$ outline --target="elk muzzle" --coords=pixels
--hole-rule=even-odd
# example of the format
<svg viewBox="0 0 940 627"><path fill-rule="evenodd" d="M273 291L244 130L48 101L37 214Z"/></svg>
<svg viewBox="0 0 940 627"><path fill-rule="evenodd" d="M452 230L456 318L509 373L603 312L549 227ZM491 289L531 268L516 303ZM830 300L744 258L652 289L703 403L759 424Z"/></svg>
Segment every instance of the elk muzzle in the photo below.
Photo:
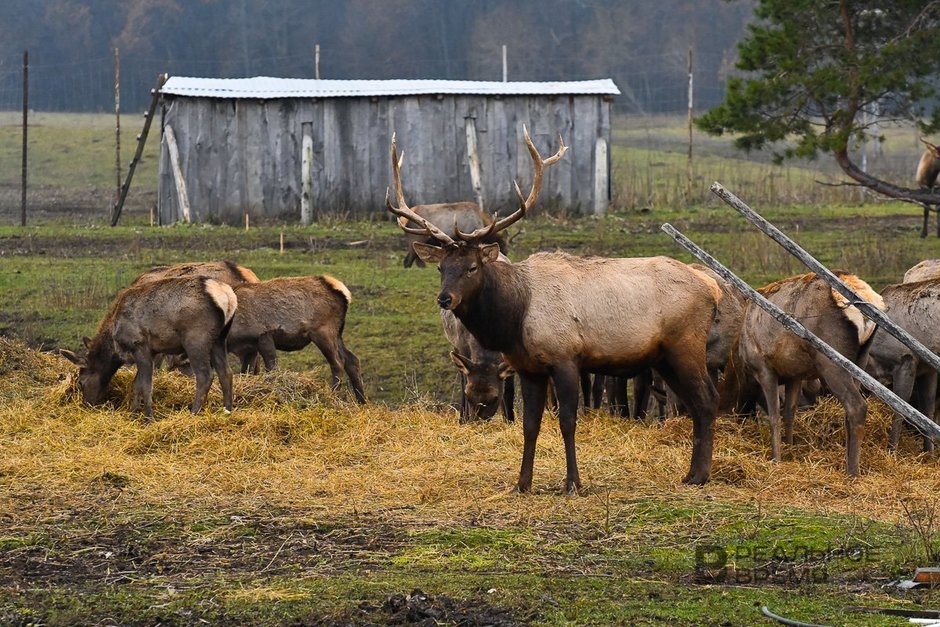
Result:
<svg viewBox="0 0 940 627"><path fill-rule="evenodd" d="M443 309L448 310L453 310L457 307L461 300L459 296L453 293L447 291L443 291L438 294L437 301L438 305Z"/></svg>

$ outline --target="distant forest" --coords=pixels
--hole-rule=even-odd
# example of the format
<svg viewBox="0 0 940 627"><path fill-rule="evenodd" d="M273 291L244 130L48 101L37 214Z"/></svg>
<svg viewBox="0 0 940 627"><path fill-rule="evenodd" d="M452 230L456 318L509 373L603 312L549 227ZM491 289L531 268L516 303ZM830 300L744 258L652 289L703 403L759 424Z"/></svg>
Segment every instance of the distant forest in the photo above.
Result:
<svg viewBox="0 0 940 627"><path fill-rule="evenodd" d="M114 106L114 48L120 51L122 107L143 110L158 74L215 77L273 76L315 78L315 45L320 45L320 78L343 79L436 78L466 80L502 80L502 45L507 45L508 80L578 80L612 77L623 93L614 104L619 111L654 113L684 110L687 103L687 59L690 46L693 50L697 111L722 101L725 77L733 69L737 44L753 12L753 0L317 0L3 0L0 4L0 110L14 110L21 106L23 52L29 51L31 109L53 111L107 111Z"/></svg>

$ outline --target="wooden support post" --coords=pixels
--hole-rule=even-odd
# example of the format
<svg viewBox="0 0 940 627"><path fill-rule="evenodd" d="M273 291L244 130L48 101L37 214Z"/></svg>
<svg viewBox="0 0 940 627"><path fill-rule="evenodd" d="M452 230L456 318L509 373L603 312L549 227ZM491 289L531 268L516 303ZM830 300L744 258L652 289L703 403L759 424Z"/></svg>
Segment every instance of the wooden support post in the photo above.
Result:
<svg viewBox="0 0 940 627"><path fill-rule="evenodd" d="M315 77L318 81L320 78L320 45L316 43L315 48Z"/></svg>
<svg viewBox="0 0 940 627"><path fill-rule="evenodd" d="M186 184L180 164L179 153L174 131L170 125L166 125L164 131L167 144L169 159L175 183L180 212L183 219L186 223L191 223L191 215Z"/></svg>
<svg viewBox="0 0 940 627"><path fill-rule="evenodd" d="M687 115L688 137L687 169L686 194L686 202L690 204L692 200L693 178L693 107L694 103L693 78L693 51L691 45L688 50L688 106Z"/></svg>
<svg viewBox="0 0 940 627"><path fill-rule="evenodd" d="M482 184L481 165L478 148L475 120L472 116L465 118L465 128L471 184L474 192L476 203L482 208L484 208L484 202Z"/></svg>
<svg viewBox="0 0 940 627"><path fill-rule="evenodd" d="M919 412L856 365L820 339L801 324L755 290L667 222L660 228L680 245L691 253L778 321L787 329L806 341L834 363L847 371L867 389L873 393L906 419L923 434L940 442L940 426L931 419Z"/></svg>
<svg viewBox="0 0 940 627"><path fill-rule="evenodd" d="M508 74L507 51L507 47L504 43L502 46L502 78L503 82L508 82Z"/></svg>
<svg viewBox="0 0 940 627"><path fill-rule="evenodd" d="M940 373L940 358L915 338L893 322L883 311L860 296L811 255L733 194L716 182L711 187L711 191L718 196L794 256L846 298L865 315L908 347L933 368Z"/></svg>
<svg viewBox="0 0 940 627"><path fill-rule="evenodd" d="M312 182L313 156L312 122L302 122L302 167L301 178L302 184L301 207L301 224L304 226L309 226L312 220Z"/></svg>
<svg viewBox="0 0 940 627"><path fill-rule="evenodd" d="M21 226L26 226L27 211L26 211L28 163L28 101L29 73L28 50L23 53L23 84L22 117L22 144L21 167Z"/></svg>
<svg viewBox="0 0 940 627"><path fill-rule="evenodd" d="M121 189L120 196L111 213L111 226L115 226L119 220L137 165L140 161L159 98L161 89L167 78L167 74L159 74L155 88L151 91L152 97L148 111L144 114L145 118L143 130L138 137L138 142L135 154L129 166L129 170Z"/></svg>

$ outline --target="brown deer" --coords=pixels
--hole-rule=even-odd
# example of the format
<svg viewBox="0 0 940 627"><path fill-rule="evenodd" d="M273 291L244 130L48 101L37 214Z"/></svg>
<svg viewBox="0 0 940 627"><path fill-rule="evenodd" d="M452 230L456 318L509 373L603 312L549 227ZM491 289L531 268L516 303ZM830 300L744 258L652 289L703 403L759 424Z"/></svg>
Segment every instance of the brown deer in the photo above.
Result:
<svg viewBox="0 0 940 627"><path fill-rule="evenodd" d="M858 476L860 441L868 406L852 376L818 352L808 343L790 332L758 305L750 301L745 310L739 341L729 361L722 384L722 407L735 402L752 379L761 387L771 427L771 446L773 461L781 461L781 412L778 385L785 384L785 398L783 410L784 438L790 446L793 441L793 419L802 381L820 378L845 409L847 474ZM865 363L875 326L813 272L777 281L762 288L759 292L844 356L860 365ZM837 275L868 301L883 309L882 299L865 282L853 275L838 271Z"/></svg>
<svg viewBox="0 0 940 627"><path fill-rule="evenodd" d="M416 205L412 209L415 213L431 223L442 225L441 229L454 239L458 231L468 232L481 228L490 226L493 222L493 217L475 202L457 202L422 205ZM413 263L417 263L418 267L424 267L425 263L415 254L414 243L435 243L434 238L407 232L407 253L403 262L405 268L411 267ZM497 234L491 234L485 238L485 243L497 243L502 254L507 252L506 240ZM401 226L412 228L419 228L418 224L399 217L399 222Z"/></svg>
<svg viewBox="0 0 940 627"><path fill-rule="evenodd" d="M147 282L155 281L163 278L200 276L217 280L232 286L244 283L257 283L259 279L254 272L248 268L229 261L216 261L214 262L190 262L177 264L170 266L157 266L141 274L132 281L131 286L137 286Z"/></svg>
<svg viewBox="0 0 940 627"><path fill-rule="evenodd" d="M936 278L940 278L940 259L926 259L916 264L905 272L902 282L907 283L917 282Z"/></svg>
<svg viewBox="0 0 940 627"><path fill-rule="evenodd" d="M695 429L691 468L683 481L700 485L708 480L711 468L713 427L718 397L705 367L705 345L720 294L714 281L675 260L664 257L641 259L580 258L564 253L536 253L520 263L501 263L497 244L483 244L483 237L499 232L525 216L538 199L544 169L560 160L567 149L563 142L553 156L543 160L525 129L524 138L534 164L533 185L527 197L515 186L520 208L508 216L468 234L458 231L456 240L409 209L401 191L399 159L393 135L391 153L398 207L393 207L387 192L386 205L390 212L421 225L419 232L436 238L441 247L416 242L415 251L426 262L439 264L442 285L436 300L441 308L450 310L485 348L501 352L509 365L519 374L522 384L524 449L517 487L522 493L531 490L536 441L540 429L549 379L554 384L567 464L565 488L570 494L581 488L575 449L575 428L579 397L579 373L583 371L628 377L651 365L664 376L690 408Z"/></svg>
<svg viewBox="0 0 940 627"><path fill-rule="evenodd" d="M915 178L916 183L922 188L931 189L935 187L940 171L940 148L921 137L920 141L925 144L925 149L919 161ZM927 227L930 208L929 204L924 204L924 218L921 236L923 238L927 236ZM940 237L940 213L938 213L937 235Z"/></svg>
<svg viewBox="0 0 940 627"><path fill-rule="evenodd" d="M156 266L144 272L134 279L130 286L137 286L164 278L201 276L223 282L233 287L243 283L258 283L260 278L250 269L227 260L207 262L188 262L171 265ZM158 353L155 357L154 369L158 369L165 364L168 370L177 370L187 376L192 376L192 369L185 355L175 355L167 356ZM257 362L254 367L257 371Z"/></svg>
<svg viewBox="0 0 940 627"><path fill-rule="evenodd" d="M491 419L500 408L507 422L514 422L514 410L513 405L515 393L514 378L515 374L499 352L486 349L479 343L450 310L441 309L441 317L445 335L454 349L448 354L460 373L461 395L461 404L460 417L461 422L476 419Z"/></svg>
<svg viewBox="0 0 940 627"><path fill-rule="evenodd" d="M914 405L920 412L929 417L934 418L937 395L938 373L930 365L925 363L909 348L880 327L872 342L868 367L869 372L883 383L891 385L893 391L906 402L914 397ZM940 350L940 277L924 281L888 285L881 293L885 307L885 313L896 323L932 351L936 353ZM892 425L888 449L895 450L899 440L903 418L897 414ZM923 440L924 451L933 450L932 440L925 436Z"/></svg>
<svg viewBox="0 0 940 627"><path fill-rule="evenodd" d="M119 293L99 327L94 339L84 338L88 353L83 357L62 349L61 354L80 367L78 381L84 400L91 404L100 404L105 400L108 384L121 365L134 363L138 369L133 386L132 411L136 411L142 402L145 416L152 417L152 379L154 354L183 354L188 357L196 378L196 390L191 412L198 413L205 401L211 384L213 368L219 377L225 410L232 410L232 375L226 360L225 339L237 306L237 299L231 287L225 283L202 277L161 279L126 288Z"/></svg>
<svg viewBox="0 0 940 627"><path fill-rule="evenodd" d="M342 336L351 294L342 282L328 275L304 277L283 277L255 283L245 283L234 287L239 303L227 340L228 351L240 357L242 373L247 372L259 353L268 370L275 369L277 360L276 350L289 351L301 350L311 343L315 344L326 359L331 369L333 388L338 388L344 370L357 401L362 404L366 401L358 357L346 347Z"/></svg>

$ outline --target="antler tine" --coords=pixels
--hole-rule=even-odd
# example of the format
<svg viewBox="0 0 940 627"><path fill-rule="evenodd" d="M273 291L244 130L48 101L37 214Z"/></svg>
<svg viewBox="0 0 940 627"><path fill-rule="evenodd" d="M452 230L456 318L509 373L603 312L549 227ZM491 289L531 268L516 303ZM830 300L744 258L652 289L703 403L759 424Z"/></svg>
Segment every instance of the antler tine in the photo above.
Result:
<svg viewBox="0 0 940 627"><path fill-rule="evenodd" d="M386 192L386 209L398 217L398 224L403 231L410 234L431 236L439 241L444 245L451 245L456 243L449 235L410 209L405 201L400 178L400 169L403 162L403 154L398 156L396 141L396 136L393 132L391 144L391 157L393 168L393 175L396 192L398 207L393 207L390 200L390 191L388 186ZM406 226L409 221L419 224L421 228L413 228Z"/></svg>
<svg viewBox="0 0 940 627"><path fill-rule="evenodd" d="M936 146L931 143L921 136L920 138L919 136L919 140L927 146L932 148L936 148Z"/></svg>
<svg viewBox="0 0 940 627"><path fill-rule="evenodd" d="M557 152L547 159L543 159L531 139L525 125L523 125L524 139L534 164L534 176L532 186L528 197L523 197L517 182L513 182L517 195L520 199L520 208L505 218L495 221L490 225L476 230L467 235L456 230L457 235L460 239L467 240L479 239L503 230L525 216L526 212L534 205L538 198L543 178L544 168L557 163L568 149L559 133L559 148Z"/></svg>

